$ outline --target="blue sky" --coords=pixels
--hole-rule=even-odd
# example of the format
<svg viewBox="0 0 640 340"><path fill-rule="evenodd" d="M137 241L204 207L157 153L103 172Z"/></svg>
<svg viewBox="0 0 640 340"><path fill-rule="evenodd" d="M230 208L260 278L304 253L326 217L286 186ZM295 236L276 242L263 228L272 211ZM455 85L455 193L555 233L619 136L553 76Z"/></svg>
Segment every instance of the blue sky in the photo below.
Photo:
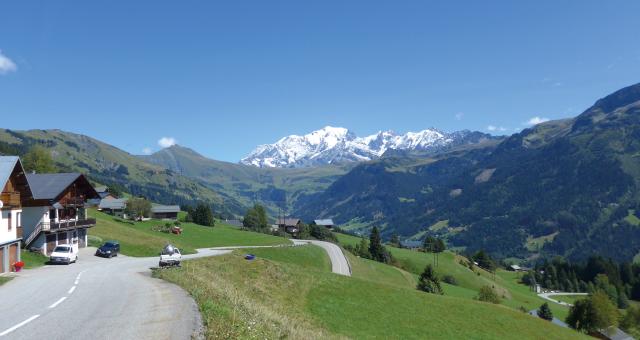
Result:
<svg viewBox="0 0 640 340"><path fill-rule="evenodd" d="M446 131L469 129L502 134L513 133L535 117L553 119L577 115L599 98L622 87L640 82L640 1L539 1L526 3L511 1L385 1L179 1L114 1L89 3L85 1L16 1L4 3L0 12L0 127L15 129L58 128L92 136L135 154L157 150L173 141L216 159L237 161L259 144L272 142L288 134L303 134L327 125L347 127L362 136L381 130L414 131L434 126Z"/></svg>

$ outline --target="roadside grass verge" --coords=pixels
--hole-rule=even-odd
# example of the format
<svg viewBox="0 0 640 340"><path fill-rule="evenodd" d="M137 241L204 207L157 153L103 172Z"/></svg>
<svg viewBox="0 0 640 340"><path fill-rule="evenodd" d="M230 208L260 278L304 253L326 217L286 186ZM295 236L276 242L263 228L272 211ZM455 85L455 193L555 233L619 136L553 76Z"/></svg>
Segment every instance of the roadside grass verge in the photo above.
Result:
<svg viewBox="0 0 640 340"><path fill-rule="evenodd" d="M152 231L152 226L164 225L167 221L154 220L139 222L126 221L92 209L88 213L98 221L94 228L89 229L89 234L105 241L110 240L117 240L121 245L121 254L140 257L149 256L156 256L167 243L171 243L180 248L183 254L195 253L197 248L228 246L269 245L290 244L290 241L284 238L253 232L239 230L218 221L215 227L205 227L190 223L180 223L183 230L181 235Z"/></svg>
<svg viewBox="0 0 640 340"><path fill-rule="evenodd" d="M301 339L362 338L435 339L470 338L498 339L515 337L526 339L580 339L582 335L569 329L560 328L542 320L502 306L453 297L427 294L416 290L354 277L346 277L319 270L317 266L309 268L290 261L291 255L274 255L278 252L314 252L313 247L293 248L274 248L263 254L271 258L248 261L243 259L244 250L227 255L185 261L181 268L154 271L154 276L178 284L191 293L199 305L206 328L206 338L288 338Z"/></svg>
<svg viewBox="0 0 640 340"><path fill-rule="evenodd" d="M43 266L49 261L48 257L39 253L33 252L26 250L21 250L21 261L25 263L24 269L31 269Z"/></svg>
<svg viewBox="0 0 640 340"><path fill-rule="evenodd" d="M0 286L1 286L6 283L12 280L13 278L14 277L6 276L0 276Z"/></svg>
<svg viewBox="0 0 640 340"><path fill-rule="evenodd" d="M575 302L579 300L588 298L588 296L584 295L555 295L551 297L552 299L571 304L575 304Z"/></svg>
<svg viewBox="0 0 640 340"><path fill-rule="evenodd" d="M312 245L306 245L293 247L284 252L279 248L250 248L237 251L243 254L248 253L255 254L258 258L267 259L273 261L297 265L309 269L313 269L326 272L331 272L331 262L325 250L318 246Z"/></svg>

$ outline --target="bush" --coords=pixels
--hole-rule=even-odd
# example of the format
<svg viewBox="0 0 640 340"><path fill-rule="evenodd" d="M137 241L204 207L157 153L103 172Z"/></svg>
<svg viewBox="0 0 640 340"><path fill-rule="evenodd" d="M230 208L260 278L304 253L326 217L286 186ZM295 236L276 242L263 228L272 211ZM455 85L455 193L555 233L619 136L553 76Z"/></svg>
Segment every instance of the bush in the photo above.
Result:
<svg viewBox="0 0 640 340"><path fill-rule="evenodd" d="M443 276L443 282L447 283L448 284L454 285L458 285L457 279L454 276L450 275L447 275Z"/></svg>
<svg viewBox="0 0 640 340"><path fill-rule="evenodd" d="M99 247L102 245L103 241L103 239L97 236L91 235L87 235L89 247L90 246L95 247Z"/></svg>
<svg viewBox="0 0 640 340"><path fill-rule="evenodd" d="M481 288L476 298L476 299L480 301L494 303L494 304L498 304L500 303L500 299L496 291L490 286L486 285L482 287Z"/></svg>
<svg viewBox="0 0 640 340"><path fill-rule="evenodd" d="M537 316L545 320L549 321L553 320L553 314L548 304L548 303L544 302L537 311Z"/></svg>

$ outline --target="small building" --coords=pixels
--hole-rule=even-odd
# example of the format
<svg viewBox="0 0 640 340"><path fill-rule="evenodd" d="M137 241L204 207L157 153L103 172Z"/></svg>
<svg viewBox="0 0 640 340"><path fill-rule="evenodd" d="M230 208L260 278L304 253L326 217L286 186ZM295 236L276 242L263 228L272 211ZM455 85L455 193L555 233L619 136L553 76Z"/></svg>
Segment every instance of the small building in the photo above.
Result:
<svg viewBox="0 0 640 340"><path fill-rule="evenodd" d="M332 219L318 219L314 220L313 224L320 226L323 226L328 229L331 230L335 227L335 225Z"/></svg>
<svg viewBox="0 0 640 340"><path fill-rule="evenodd" d="M401 248L414 249L419 249L423 247L423 243L422 241L412 240L404 240L400 241Z"/></svg>
<svg viewBox="0 0 640 340"><path fill-rule="evenodd" d="M299 234L301 226L302 223L300 219L294 218L279 218L276 223L277 224L279 229L285 232L294 236L296 236Z"/></svg>
<svg viewBox="0 0 640 340"><path fill-rule="evenodd" d="M125 213L127 199L103 198L100 202L98 206L98 210L111 215L126 219L127 218L126 211Z"/></svg>
<svg viewBox="0 0 640 340"><path fill-rule="evenodd" d="M115 199L118 198L109 192L109 188L105 186L102 186L94 188L100 197L100 199Z"/></svg>
<svg viewBox="0 0 640 340"><path fill-rule="evenodd" d="M180 207L176 205L153 205L151 209L151 218L155 219L172 220L177 220L178 214L180 211Z"/></svg>
<svg viewBox="0 0 640 340"><path fill-rule="evenodd" d="M226 221L225 219L225 224L227 224L234 227L241 228L243 227L243 222L242 220L234 219L227 219Z"/></svg>
<svg viewBox="0 0 640 340"><path fill-rule="evenodd" d="M96 220L88 217L85 205L88 200L100 197L83 174L77 173L58 173L56 174L26 174L27 180L33 195L33 199L23 202L23 211L24 243L26 248L37 249L48 256L57 245L64 244L72 245L76 251L87 246L87 229L95 226Z"/></svg>
<svg viewBox="0 0 640 340"><path fill-rule="evenodd" d="M599 339L614 340L635 340L632 336L626 333L622 330L616 327L611 326L605 329L601 329L596 332L589 335Z"/></svg>
<svg viewBox="0 0 640 340"><path fill-rule="evenodd" d="M13 265L20 260L21 255L20 250L23 233L22 224L22 202L31 199L32 194L21 163L17 156L0 156L0 266L0 274L14 270Z"/></svg>

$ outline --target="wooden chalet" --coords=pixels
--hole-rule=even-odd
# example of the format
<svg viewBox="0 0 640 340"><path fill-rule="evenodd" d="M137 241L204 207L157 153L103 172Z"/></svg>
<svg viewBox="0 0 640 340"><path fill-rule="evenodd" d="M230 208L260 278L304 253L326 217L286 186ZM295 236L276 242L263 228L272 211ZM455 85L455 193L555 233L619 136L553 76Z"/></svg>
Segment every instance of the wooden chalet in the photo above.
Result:
<svg viewBox="0 0 640 340"><path fill-rule="evenodd" d="M100 199L99 195L91 185L84 175L77 173L61 173L57 174L27 174L27 180L34 199L24 203L23 210L24 239L25 247L39 250L44 254L50 254L58 244L70 244L77 249L87 246L87 229L94 226L97 221L87 217L86 202L91 199Z"/></svg>
<svg viewBox="0 0 640 340"><path fill-rule="evenodd" d="M23 203L31 199L31 192L21 162L17 156L0 156L0 200L0 274L15 270L14 264L20 261L20 254L21 242L23 234L22 223L22 211Z"/></svg>
<svg viewBox="0 0 640 340"><path fill-rule="evenodd" d="M278 218L276 225L277 224L279 229L294 236L298 235L300 231L302 223L300 219L294 218Z"/></svg>

